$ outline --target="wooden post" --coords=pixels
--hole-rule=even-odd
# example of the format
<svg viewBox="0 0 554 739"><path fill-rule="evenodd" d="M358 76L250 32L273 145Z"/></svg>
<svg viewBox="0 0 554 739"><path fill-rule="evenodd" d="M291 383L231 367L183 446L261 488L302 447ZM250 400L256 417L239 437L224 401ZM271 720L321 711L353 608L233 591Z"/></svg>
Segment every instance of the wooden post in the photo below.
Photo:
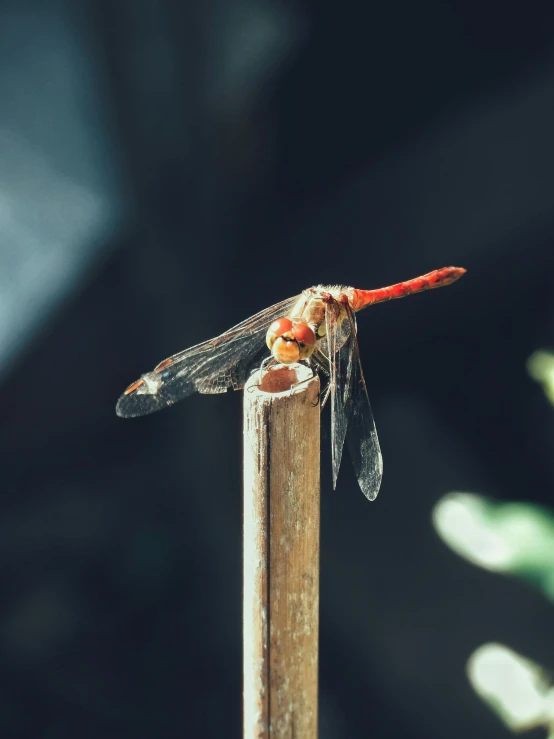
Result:
<svg viewBox="0 0 554 739"><path fill-rule="evenodd" d="M244 739L316 739L317 731L320 504L320 408L318 402L319 380L303 365L278 366L263 373L261 384L258 372L250 379L244 390L244 702Z"/></svg>

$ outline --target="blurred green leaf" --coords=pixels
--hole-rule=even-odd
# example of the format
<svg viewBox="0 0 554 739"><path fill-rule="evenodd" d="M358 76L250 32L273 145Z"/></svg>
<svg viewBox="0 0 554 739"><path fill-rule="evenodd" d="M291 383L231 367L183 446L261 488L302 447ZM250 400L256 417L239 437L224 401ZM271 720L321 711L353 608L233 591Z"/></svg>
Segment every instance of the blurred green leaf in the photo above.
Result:
<svg viewBox="0 0 554 739"><path fill-rule="evenodd" d="M540 666L503 645L494 643L490 643L482 646L473 653L467 664L467 672L469 680L476 692L512 731L522 731L541 726L552 728L554 724L554 692L547 677L546 671Z"/></svg>
<svg viewBox="0 0 554 739"><path fill-rule="evenodd" d="M550 600L554 601L554 516L546 509L537 505L522 503L501 503L485 497L467 493L452 493L439 500L433 511L433 523L439 535L456 553L479 566L492 571L506 573L528 581L540 589Z"/></svg>
<svg viewBox="0 0 554 739"><path fill-rule="evenodd" d="M527 361L527 371L532 378L541 384L546 395L549 401L554 405L554 354L550 352L538 350L531 355Z"/></svg>
<svg viewBox="0 0 554 739"><path fill-rule="evenodd" d="M458 554L474 564L490 571L509 574L531 583L540 589L547 598L554 602L554 515L548 510L535 504L498 502L486 497L468 493L452 493L442 498L433 509L433 522L436 530L445 543ZM548 729L548 739L554 739L554 689L544 668L501 644L489 643L478 648L471 656L467 664L468 679L476 692L512 731L522 731L538 727ZM537 350L527 361L527 371L532 378L541 384L549 401L554 405L554 353Z"/></svg>

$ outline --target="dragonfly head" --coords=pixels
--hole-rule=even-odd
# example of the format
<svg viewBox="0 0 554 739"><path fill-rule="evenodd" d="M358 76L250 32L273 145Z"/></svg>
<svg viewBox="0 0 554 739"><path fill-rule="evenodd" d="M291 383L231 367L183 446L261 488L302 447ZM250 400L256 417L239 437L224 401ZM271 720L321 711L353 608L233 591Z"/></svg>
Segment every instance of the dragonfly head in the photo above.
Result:
<svg viewBox="0 0 554 739"><path fill-rule="evenodd" d="M266 343L276 360L281 363L288 364L308 359L315 349L316 339L315 334L307 323L292 321L287 318L281 318L271 323L266 336Z"/></svg>

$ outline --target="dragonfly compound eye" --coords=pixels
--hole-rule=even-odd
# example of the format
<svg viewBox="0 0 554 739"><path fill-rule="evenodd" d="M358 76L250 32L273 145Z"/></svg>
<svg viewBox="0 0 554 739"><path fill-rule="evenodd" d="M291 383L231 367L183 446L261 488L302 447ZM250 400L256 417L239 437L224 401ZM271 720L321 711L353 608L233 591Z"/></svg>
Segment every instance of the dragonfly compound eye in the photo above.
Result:
<svg viewBox="0 0 554 739"><path fill-rule="evenodd" d="M287 318L282 318L273 322L268 329L266 336L266 342L271 352L276 339L291 331L293 325L291 320Z"/></svg>
<svg viewBox="0 0 554 739"><path fill-rule="evenodd" d="M314 351L316 340L315 334L308 324L304 323L294 323L292 332L294 337L298 343L299 347L299 360L306 360Z"/></svg>

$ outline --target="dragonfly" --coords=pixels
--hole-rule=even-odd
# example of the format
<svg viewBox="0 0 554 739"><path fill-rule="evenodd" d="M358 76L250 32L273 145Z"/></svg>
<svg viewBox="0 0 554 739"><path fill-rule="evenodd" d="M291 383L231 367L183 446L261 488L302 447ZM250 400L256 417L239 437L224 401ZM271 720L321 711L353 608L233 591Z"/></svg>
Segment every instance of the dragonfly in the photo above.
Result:
<svg viewBox="0 0 554 739"><path fill-rule="evenodd" d="M467 270L457 267L444 267L418 277L383 288L366 290L343 286L315 286L263 310L218 336L169 357L127 387L117 403L116 412L121 417L143 416L170 406L193 393L213 394L242 389L253 372L271 364L291 365L298 363L308 365L314 373L322 373L329 379L320 402L322 409L330 396L331 404L331 445L333 488L336 488L344 444L348 447L359 486L368 500L375 500L380 487L383 469L380 447L362 369L357 334L356 314L361 310L377 303L448 285L459 279Z"/></svg>

